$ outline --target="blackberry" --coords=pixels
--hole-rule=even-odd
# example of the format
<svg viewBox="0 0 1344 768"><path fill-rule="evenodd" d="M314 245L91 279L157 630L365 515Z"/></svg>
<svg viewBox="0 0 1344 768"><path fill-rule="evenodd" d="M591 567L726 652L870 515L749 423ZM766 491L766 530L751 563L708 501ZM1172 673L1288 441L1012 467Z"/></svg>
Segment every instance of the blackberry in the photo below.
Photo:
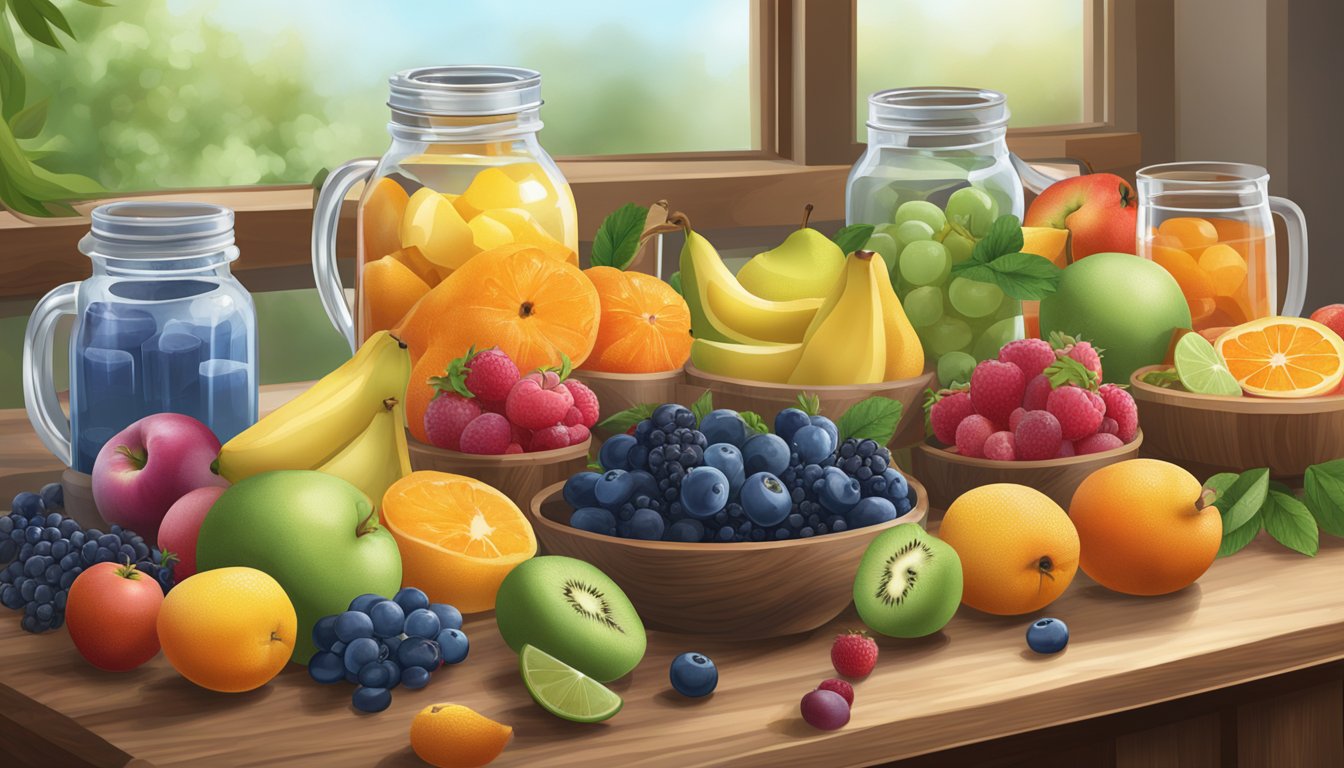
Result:
<svg viewBox="0 0 1344 768"><path fill-rule="evenodd" d="M873 440L849 438L843 442L837 452L834 464L850 476L859 481L862 497L880 496L886 488L886 483L882 476L891 464L890 451ZM831 530L835 530L833 526L828 526Z"/></svg>

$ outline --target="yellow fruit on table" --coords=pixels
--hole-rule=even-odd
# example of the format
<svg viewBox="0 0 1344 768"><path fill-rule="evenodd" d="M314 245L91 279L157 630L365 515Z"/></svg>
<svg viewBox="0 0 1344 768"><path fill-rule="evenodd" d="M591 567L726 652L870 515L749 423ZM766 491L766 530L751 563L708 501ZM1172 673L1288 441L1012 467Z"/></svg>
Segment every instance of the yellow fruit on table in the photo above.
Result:
<svg viewBox="0 0 1344 768"><path fill-rule="evenodd" d="M1196 581L1212 565L1222 541L1222 522L1219 510L1201 500L1202 484L1188 471L1171 463L1149 459L1135 459L1106 466L1090 474L1076 490L1069 511L1081 543L1081 568L1088 576L1109 589L1133 595L1161 595L1181 589Z"/></svg>
<svg viewBox="0 0 1344 768"><path fill-rule="evenodd" d="M938 536L958 553L963 569L963 604L990 614L1017 615L1038 611L1053 602L1071 583L1079 563L1079 535L1069 517L1060 506L1040 491L1022 485L1001 483L982 486L963 493L947 508Z"/></svg>
<svg viewBox="0 0 1344 768"><path fill-rule="evenodd" d="M243 567L226 567L195 574L174 587L164 599L157 620L157 630L164 655L177 671L196 685L219 692L244 692L260 687L276 676L289 660L296 641L297 619L295 610L284 590L274 578L259 570Z"/></svg>
<svg viewBox="0 0 1344 768"><path fill-rule="evenodd" d="M1024 244L1021 252L1042 256L1061 268L1067 267L1069 260L1070 230L1051 227L1022 227Z"/></svg>
<svg viewBox="0 0 1344 768"><path fill-rule="evenodd" d="M410 731L411 746L418 757L436 768L478 768L492 762L505 749L513 734L512 728L485 717L465 706L454 704L436 704L423 708L413 719Z"/></svg>
<svg viewBox="0 0 1344 768"><path fill-rule="evenodd" d="M737 278L744 288L761 298L778 301L826 297L843 272L846 254L830 239L815 229L808 227L806 215L802 226L790 234L779 246L756 255L738 271ZM809 204L807 214L812 212Z"/></svg>
<svg viewBox="0 0 1344 768"><path fill-rule="evenodd" d="M410 197L400 231L400 237L403 247L416 247L429 262L440 268L456 269L481 250L474 243L474 233L452 203L441 194L424 186Z"/></svg>
<svg viewBox="0 0 1344 768"><path fill-rule="evenodd" d="M879 280L879 292L881 300L886 350L886 365L882 381L896 381L919 376L924 371L925 357L923 347L917 334L905 313L903 306L896 294L889 277Z"/></svg>

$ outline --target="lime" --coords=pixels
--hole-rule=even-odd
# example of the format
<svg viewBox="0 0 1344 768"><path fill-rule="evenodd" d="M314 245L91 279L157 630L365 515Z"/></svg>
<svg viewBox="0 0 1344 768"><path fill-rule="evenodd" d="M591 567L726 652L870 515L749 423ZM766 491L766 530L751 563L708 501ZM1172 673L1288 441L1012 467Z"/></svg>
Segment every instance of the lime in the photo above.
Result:
<svg viewBox="0 0 1344 768"><path fill-rule="evenodd" d="M1177 343L1174 353L1175 368L1183 386L1191 392L1208 395L1241 396L1242 389L1210 342L1198 333L1191 332L1183 335Z"/></svg>
<svg viewBox="0 0 1344 768"><path fill-rule="evenodd" d="M615 715L623 707L623 700L615 693L596 681L532 645L524 645L520 654L520 670L526 687L533 698L545 709L560 718L576 722L587 723L601 722Z"/></svg>

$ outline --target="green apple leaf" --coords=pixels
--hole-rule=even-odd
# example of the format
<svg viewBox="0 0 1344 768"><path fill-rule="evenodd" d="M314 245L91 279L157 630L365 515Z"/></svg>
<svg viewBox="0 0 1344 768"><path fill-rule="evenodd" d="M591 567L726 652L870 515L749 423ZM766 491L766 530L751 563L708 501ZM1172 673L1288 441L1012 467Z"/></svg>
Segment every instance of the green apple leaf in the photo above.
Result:
<svg viewBox="0 0 1344 768"><path fill-rule="evenodd" d="M639 247L639 243L649 211L647 207L640 206L633 203L628 203L610 214L605 218L594 237L590 259L591 266L607 266L623 270L627 268L634 259Z"/></svg>
<svg viewBox="0 0 1344 768"><path fill-rule="evenodd" d="M697 399L692 405L691 409L698 423L709 413L714 410L712 392L706 389Z"/></svg>
<svg viewBox="0 0 1344 768"><path fill-rule="evenodd" d="M1304 480L1304 496L1306 504L1321 529L1334 536L1344 536L1344 458L1311 466L1306 470Z"/></svg>
<svg viewBox="0 0 1344 768"><path fill-rule="evenodd" d="M1225 492L1218 494L1214 504L1221 512L1224 532L1234 531L1247 523L1260 512L1265 505L1269 490L1268 486L1269 480L1267 468L1258 468L1241 473Z"/></svg>
<svg viewBox="0 0 1344 768"><path fill-rule="evenodd" d="M860 249L865 245L875 229L874 225L864 224L852 224L842 228L833 235L831 239L846 256Z"/></svg>
<svg viewBox="0 0 1344 768"><path fill-rule="evenodd" d="M759 414L753 411L740 411L739 415L746 425L747 429L756 434L766 434L770 433L770 428Z"/></svg>
<svg viewBox="0 0 1344 768"><path fill-rule="evenodd" d="M888 397L874 396L865 399L848 408L836 423L841 441L852 437L859 440L872 439L883 447L891 441L901 420L903 409L901 402Z"/></svg>
<svg viewBox="0 0 1344 768"><path fill-rule="evenodd" d="M1221 558L1235 554L1248 545L1258 534L1262 527L1261 520L1257 517L1248 523L1233 531L1225 531L1220 544L1216 557Z"/></svg>
<svg viewBox="0 0 1344 768"><path fill-rule="evenodd" d="M1261 512L1265 530L1276 540L1290 549L1309 556L1315 556L1319 547L1319 530L1316 522L1305 505L1293 496L1274 491L1269 493L1265 504Z"/></svg>
<svg viewBox="0 0 1344 768"><path fill-rule="evenodd" d="M596 427L611 433L624 433L640 422L651 417L657 406L652 403L639 404L611 415L599 423Z"/></svg>

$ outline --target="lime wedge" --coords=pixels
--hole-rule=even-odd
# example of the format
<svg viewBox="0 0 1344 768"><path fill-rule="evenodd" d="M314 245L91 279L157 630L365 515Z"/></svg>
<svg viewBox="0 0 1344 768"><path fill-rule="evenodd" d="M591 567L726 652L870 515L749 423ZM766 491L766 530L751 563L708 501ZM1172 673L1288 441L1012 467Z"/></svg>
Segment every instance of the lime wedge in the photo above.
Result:
<svg viewBox="0 0 1344 768"><path fill-rule="evenodd" d="M601 722L615 715L624 705L620 696L596 681L532 645L524 645L520 655L520 669L526 688L539 705L558 717L575 722L588 723Z"/></svg>
<svg viewBox="0 0 1344 768"><path fill-rule="evenodd" d="M1191 332L1182 336L1177 343L1174 353L1175 368L1183 386L1191 392L1208 395L1237 396L1243 395L1241 387L1227 368L1224 361L1209 341L1199 334Z"/></svg>

